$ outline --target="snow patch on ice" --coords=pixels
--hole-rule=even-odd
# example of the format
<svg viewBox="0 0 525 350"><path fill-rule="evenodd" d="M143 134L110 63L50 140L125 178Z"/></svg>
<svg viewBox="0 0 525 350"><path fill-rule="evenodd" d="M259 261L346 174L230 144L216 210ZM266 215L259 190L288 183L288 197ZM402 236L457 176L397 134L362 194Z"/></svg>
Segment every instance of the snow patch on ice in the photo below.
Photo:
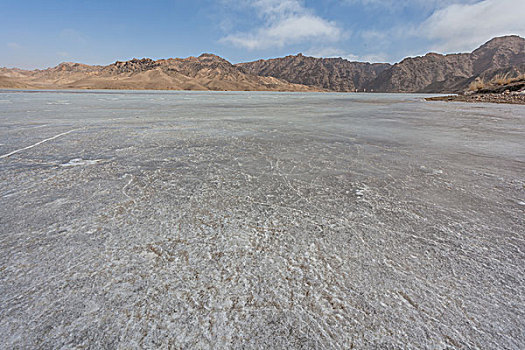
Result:
<svg viewBox="0 0 525 350"><path fill-rule="evenodd" d="M49 101L51 102L46 102L47 105L70 105L71 103L67 101Z"/></svg>
<svg viewBox="0 0 525 350"><path fill-rule="evenodd" d="M427 174L432 176L439 175L443 174L443 171L439 169L434 169L428 168L424 166L420 166L420 170Z"/></svg>
<svg viewBox="0 0 525 350"><path fill-rule="evenodd" d="M76 159L72 159L67 163L62 164L59 166L65 167L80 166L89 165L93 165L98 163L102 161L101 159L89 160L85 160L81 158L74 158Z"/></svg>

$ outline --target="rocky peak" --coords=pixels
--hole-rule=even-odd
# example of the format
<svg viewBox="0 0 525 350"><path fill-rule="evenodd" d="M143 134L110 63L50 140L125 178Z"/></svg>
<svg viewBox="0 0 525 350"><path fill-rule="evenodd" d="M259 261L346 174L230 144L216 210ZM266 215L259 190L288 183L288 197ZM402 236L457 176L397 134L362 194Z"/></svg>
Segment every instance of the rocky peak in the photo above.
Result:
<svg viewBox="0 0 525 350"><path fill-rule="evenodd" d="M487 49L505 47L513 47L517 48L525 46L525 39L517 35L509 35L507 36L496 37L488 41L477 49L473 51L473 54L476 54L476 52L485 50Z"/></svg>
<svg viewBox="0 0 525 350"><path fill-rule="evenodd" d="M394 65L377 63L373 64L360 62L353 62L340 58L318 58L305 56L301 53L280 58L243 63L236 65L246 72L257 75L270 76L286 80L290 82L314 86L337 91L347 91L364 90L405 92L428 91L438 92L445 91L457 91L464 85L464 81L489 69L508 67L525 62L525 39L514 35L492 39L472 53L449 54L447 55L431 52L423 56L409 57Z"/></svg>
<svg viewBox="0 0 525 350"><path fill-rule="evenodd" d="M156 68L159 64L155 61L149 58L144 58L140 59L134 58L132 60L121 62L122 61L117 61L111 65L107 66L107 70L120 73L129 73L140 72L150 70Z"/></svg>
<svg viewBox="0 0 525 350"><path fill-rule="evenodd" d="M45 72L67 72L71 73L80 72L90 72L96 70L100 68L99 66L93 66L85 64L78 63L72 62L63 62L58 65L58 66L50 68L43 70Z"/></svg>
<svg viewBox="0 0 525 350"><path fill-rule="evenodd" d="M255 75L270 76L286 80L293 83L308 85L335 91L352 91L363 89L365 82L375 78L377 74L391 66L388 64L374 64L358 62L353 62L340 58L320 58L305 56L301 53L280 58L243 63L236 65L244 71Z"/></svg>
<svg viewBox="0 0 525 350"><path fill-rule="evenodd" d="M261 89L261 81L266 85L262 89L281 89L283 82L278 82L278 87L271 87L275 78L282 79L290 83L307 85L311 88L320 90L343 91L370 90L386 92L462 92L475 77L483 78L488 72L517 74L515 67L525 64L525 39L515 35L492 39L471 53L442 55L432 52L424 56L407 58L393 66L387 63L379 63L351 62L342 58L320 58L305 56L301 53L280 58L243 63L234 65L219 56L209 53L204 53L197 57L163 59L155 61L147 58L118 61L107 66L91 66L70 62L65 62L53 68L31 71L0 70L1 76L36 81L50 79L55 83L61 79L71 87L84 85L116 87L120 75L127 81L121 85L127 88L140 86L170 88L180 85L181 76L201 83L188 83L185 87L193 89L245 89ZM110 79L100 85L82 80L88 77L92 79ZM130 77L142 82L138 85L130 85ZM78 78L78 85L74 85L71 81ZM210 80L215 82L209 85ZM294 89L299 87L288 87Z"/></svg>
<svg viewBox="0 0 525 350"><path fill-rule="evenodd" d="M430 53L420 57L407 58L382 73L373 81L369 82L369 89L387 92L393 91L398 92L459 92L464 89L470 80L488 70L498 69L515 66L525 62L525 39L518 36L507 36L492 39L471 53L464 53L443 55L434 53Z"/></svg>
<svg viewBox="0 0 525 350"><path fill-rule="evenodd" d="M230 62L221 57L214 54L208 53L202 53L197 59L201 62L206 62L210 63L212 62L219 63L223 63L230 64Z"/></svg>
<svg viewBox="0 0 525 350"><path fill-rule="evenodd" d="M79 63L69 62L62 62L56 67L58 71L59 70L66 70L74 67L75 66L79 65Z"/></svg>
<svg viewBox="0 0 525 350"><path fill-rule="evenodd" d="M514 35L512 36L505 36L492 39L472 52L471 56L474 61L474 70L477 75L488 69L495 69L518 65L525 62L525 39Z"/></svg>

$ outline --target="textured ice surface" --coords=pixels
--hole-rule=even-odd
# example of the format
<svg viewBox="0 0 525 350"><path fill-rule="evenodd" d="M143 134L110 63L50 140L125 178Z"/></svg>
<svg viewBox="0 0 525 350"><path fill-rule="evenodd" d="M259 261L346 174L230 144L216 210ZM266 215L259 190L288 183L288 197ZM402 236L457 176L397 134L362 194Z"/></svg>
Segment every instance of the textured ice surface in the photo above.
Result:
<svg viewBox="0 0 525 350"><path fill-rule="evenodd" d="M73 166L92 165L96 164L102 160L100 160L94 159L96 160L85 160L81 158L74 158L76 159L72 159L68 162L63 164L61 164L61 166L66 167Z"/></svg>
<svg viewBox="0 0 525 350"><path fill-rule="evenodd" d="M0 237L0 348L371 348L448 348L525 349L525 106L425 102L415 95L160 92L32 93L0 93Z"/></svg>

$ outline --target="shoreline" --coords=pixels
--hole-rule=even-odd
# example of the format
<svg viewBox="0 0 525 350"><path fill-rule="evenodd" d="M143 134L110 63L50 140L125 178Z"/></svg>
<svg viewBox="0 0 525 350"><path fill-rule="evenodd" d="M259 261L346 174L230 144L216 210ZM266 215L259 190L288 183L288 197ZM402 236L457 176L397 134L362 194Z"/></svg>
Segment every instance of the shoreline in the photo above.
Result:
<svg viewBox="0 0 525 350"><path fill-rule="evenodd" d="M326 91L317 91L269 90L186 90L170 89L166 90L162 89L116 89L66 88L45 89L35 88L0 88L0 93L90 93L113 94L122 92L151 93L155 93L159 94L177 92L193 92L197 93L208 92L215 92L219 93L234 92L241 93L254 92L295 93L311 93L315 94L322 93L349 94L384 94L376 92L350 92ZM453 102L488 103L511 104L525 105L525 94L481 93L483 94L463 95L446 95L429 97L425 97L424 100L430 102L438 101ZM385 94L417 94L419 93L393 92Z"/></svg>
<svg viewBox="0 0 525 350"><path fill-rule="evenodd" d="M525 105L525 95L523 94L487 93L482 94L464 95L453 95L425 98L426 101L434 101L457 102L482 103L516 104L521 105Z"/></svg>
<svg viewBox="0 0 525 350"><path fill-rule="evenodd" d="M44 92L59 93L63 92L80 93L88 92L99 93L117 93L121 91L124 92L142 92L146 93L155 92L193 92L197 93L202 92L237 92L241 93L258 92L294 93L308 93L347 94L351 95L356 94L381 95L386 94L397 94L401 95L405 94L414 95L423 95L434 96L440 93L398 92L385 92L343 91L321 90L304 91L290 90L196 90L174 89L131 89L87 88L8 88L0 88L0 93L11 92L20 92L35 93Z"/></svg>

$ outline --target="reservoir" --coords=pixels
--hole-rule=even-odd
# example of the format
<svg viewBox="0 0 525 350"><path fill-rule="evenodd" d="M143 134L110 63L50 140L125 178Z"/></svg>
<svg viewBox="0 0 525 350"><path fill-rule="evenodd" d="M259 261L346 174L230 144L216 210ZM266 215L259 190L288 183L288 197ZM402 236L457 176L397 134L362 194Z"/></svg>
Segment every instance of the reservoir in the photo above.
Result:
<svg viewBox="0 0 525 350"><path fill-rule="evenodd" d="M211 348L342 348L346 349L449 348L519 349L525 346L525 106L513 105L425 102L426 95L236 92L58 91L0 91L0 348Z"/></svg>

